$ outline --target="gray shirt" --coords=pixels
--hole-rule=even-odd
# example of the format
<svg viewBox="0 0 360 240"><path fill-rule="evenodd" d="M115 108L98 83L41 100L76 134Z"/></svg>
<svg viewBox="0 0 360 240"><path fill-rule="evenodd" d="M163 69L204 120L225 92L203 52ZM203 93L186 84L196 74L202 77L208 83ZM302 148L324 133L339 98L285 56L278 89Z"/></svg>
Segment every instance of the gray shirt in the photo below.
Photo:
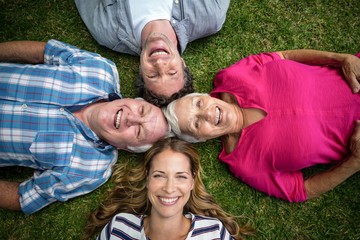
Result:
<svg viewBox="0 0 360 240"><path fill-rule="evenodd" d="M133 55L140 55L141 47L136 41L134 35L133 30L131 13L128 0L75 0L76 5L82 18L93 37L97 40L98 43L111 49L116 51ZM230 0L174 0L170 22L176 33L179 43L181 53L183 53L188 43L197 39L214 34L220 30L224 23L226 18L226 13L229 6Z"/></svg>

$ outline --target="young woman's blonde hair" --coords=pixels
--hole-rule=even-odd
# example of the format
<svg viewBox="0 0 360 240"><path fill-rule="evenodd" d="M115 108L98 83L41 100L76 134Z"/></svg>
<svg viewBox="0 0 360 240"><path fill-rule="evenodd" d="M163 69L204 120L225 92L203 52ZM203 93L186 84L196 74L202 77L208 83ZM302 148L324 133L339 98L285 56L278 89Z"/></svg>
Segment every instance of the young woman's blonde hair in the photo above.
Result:
<svg viewBox="0 0 360 240"><path fill-rule="evenodd" d="M134 167L129 164L119 164L114 171L113 179L115 186L110 192L104 203L93 213L89 217L88 222L85 228L84 239L88 239L95 234L100 232L105 225L118 213L130 213L140 215L150 215L151 209L151 204L148 199L146 186L148 173L153 159L156 155L168 149L185 155L189 158L194 179L194 187L191 193L189 201L184 208L184 212L190 212L197 215L207 216L219 219L235 239L242 239L243 236L252 233L251 229L247 227L241 228L238 224L235 217L227 213L216 203L214 199L206 190L201 178L202 169L200 165L200 157L196 149L190 143L174 138L168 138L158 142L147 151L144 157L144 161Z"/></svg>

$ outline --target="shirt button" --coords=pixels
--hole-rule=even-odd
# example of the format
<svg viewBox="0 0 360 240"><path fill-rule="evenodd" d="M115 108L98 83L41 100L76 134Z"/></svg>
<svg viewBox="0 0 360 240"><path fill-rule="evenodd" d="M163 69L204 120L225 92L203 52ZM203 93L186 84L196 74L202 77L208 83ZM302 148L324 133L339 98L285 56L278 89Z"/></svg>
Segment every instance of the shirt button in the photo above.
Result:
<svg viewBox="0 0 360 240"><path fill-rule="evenodd" d="M60 108L60 111L63 112L64 112L64 108Z"/></svg>
<svg viewBox="0 0 360 240"><path fill-rule="evenodd" d="M22 104L21 108L23 109L27 108L27 105L26 104Z"/></svg>
<svg viewBox="0 0 360 240"><path fill-rule="evenodd" d="M175 3L178 4L179 2L179 0L175 0Z"/></svg>

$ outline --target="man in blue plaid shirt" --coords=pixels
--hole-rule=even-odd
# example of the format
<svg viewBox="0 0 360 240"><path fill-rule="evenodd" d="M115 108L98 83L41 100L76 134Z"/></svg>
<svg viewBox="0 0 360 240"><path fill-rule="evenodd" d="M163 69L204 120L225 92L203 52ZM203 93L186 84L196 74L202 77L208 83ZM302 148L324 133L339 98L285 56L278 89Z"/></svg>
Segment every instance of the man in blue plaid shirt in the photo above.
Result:
<svg viewBox="0 0 360 240"><path fill-rule="evenodd" d="M73 46L51 39L48 43L25 41L0 43L0 167L9 166L23 166L35 169L33 176L20 184L18 183L0 180L0 207L15 210L20 210L29 215L56 201L63 201L92 191L107 181L111 174L111 169L117 158L117 150L122 149L137 152L144 151L159 139L168 136L168 125L160 109L141 99L120 99L119 78L115 64L97 54L81 50ZM8 63L3 62L20 62L24 64Z"/></svg>

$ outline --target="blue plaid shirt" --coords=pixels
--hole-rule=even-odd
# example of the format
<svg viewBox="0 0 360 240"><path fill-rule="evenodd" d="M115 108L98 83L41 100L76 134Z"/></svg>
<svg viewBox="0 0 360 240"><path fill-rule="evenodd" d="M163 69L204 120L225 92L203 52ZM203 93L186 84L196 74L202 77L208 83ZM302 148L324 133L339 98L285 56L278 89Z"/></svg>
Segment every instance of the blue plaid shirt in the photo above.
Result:
<svg viewBox="0 0 360 240"><path fill-rule="evenodd" d="M117 159L117 149L99 139L94 132L74 116L72 112L78 110L83 106L101 99L107 99L109 93L119 93L119 76L115 64L97 54L81 50L73 46L54 40L50 40L45 47L44 64L37 65L0 63L0 166L23 166L35 169L34 175L20 185L19 190L21 208L26 215L37 211L55 201L65 201L69 199L92 191L107 181L111 174L111 168Z"/></svg>

